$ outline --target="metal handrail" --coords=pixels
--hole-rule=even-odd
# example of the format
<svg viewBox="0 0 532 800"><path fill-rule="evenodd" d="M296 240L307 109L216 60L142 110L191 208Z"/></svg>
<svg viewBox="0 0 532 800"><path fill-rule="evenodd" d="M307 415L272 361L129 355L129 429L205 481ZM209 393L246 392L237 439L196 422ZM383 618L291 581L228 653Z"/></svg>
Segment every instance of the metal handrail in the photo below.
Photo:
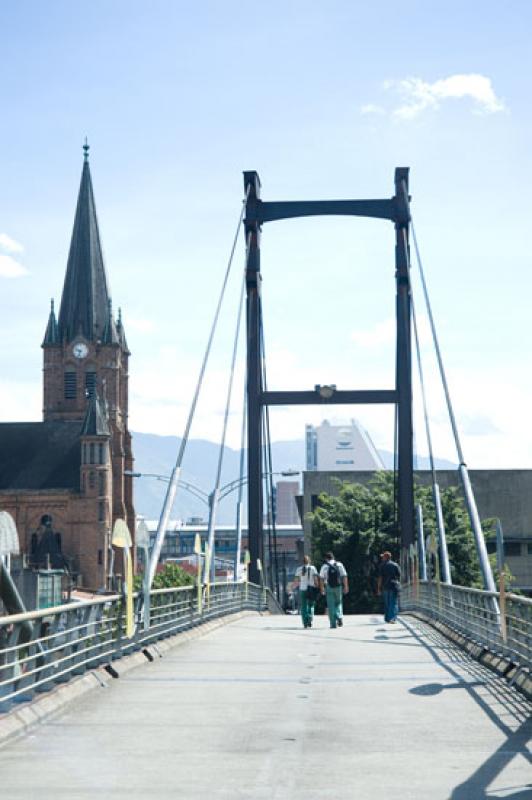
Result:
<svg viewBox="0 0 532 800"><path fill-rule="evenodd" d="M403 611L418 611L431 618L444 623L450 628L481 647L504 657L517 666L528 670L532 669L532 599L509 593L488 592L483 590L445 584L434 581L417 581L408 585L401 591L401 607Z"/></svg>
<svg viewBox="0 0 532 800"><path fill-rule="evenodd" d="M228 615L246 609L261 611L267 607L267 591L253 583L213 583L205 597L198 596L197 587L191 586L151 590L150 623L146 630L141 623L142 596L140 592L134 595L135 632L131 638L126 638L125 597L115 594L25 613L0 617L0 713L8 711L18 702L31 700L34 696L87 671L119 659L154 642L217 617ZM28 622L32 623L32 633L28 640Z"/></svg>

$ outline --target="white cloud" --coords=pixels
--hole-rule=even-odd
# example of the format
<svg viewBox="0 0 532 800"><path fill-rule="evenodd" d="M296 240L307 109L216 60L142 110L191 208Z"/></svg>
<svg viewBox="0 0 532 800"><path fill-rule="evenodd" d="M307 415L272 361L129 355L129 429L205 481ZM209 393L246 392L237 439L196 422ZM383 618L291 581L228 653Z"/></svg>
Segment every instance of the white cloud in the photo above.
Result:
<svg viewBox="0 0 532 800"><path fill-rule="evenodd" d="M29 274L28 269L10 256L0 254L0 277L5 278L17 278Z"/></svg>
<svg viewBox="0 0 532 800"><path fill-rule="evenodd" d="M389 115L398 120L411 120L430 110L438 111L444 103L454 100L468 100L474 114L492 114L505 111L506 107L502 99L497 96L489 77L476 73L450 75L430 83L418 77L410 77L402 79L385 81L382 88L386 91L398 94L401 99L400 105L387 109L380 105L369 103L359 108L362 115Z"/></svg>
<svg viewBox="0 0 532 800"><path fill-rule="evenodd" d="M490 78L480 74L472 73L470 74L455 74L431 83L414 77L396 81L389 81L384 85L384 89L396 89L405 100L403 104L393 110L393 115L398 118L407 120L415 118L428 109L438 110L444 101L455 99L470 99L473 103L473 110L479 113L493 114L505 110L504 102L495 94Z"/></svg>
<svg viewBox="0 0 532 800"><path fill-rule="evenodd" d="M360 107L360 113L363 115L383 115L386 113L385 109L381 106L374 104L366 104Z"/></svg>
<svg viewBox="0 0 532 800"><path fill-rule="evenodd" d="M0 233L0 249L1 249L8 253L20 253L24 251L24 247L19 243L4 233Z"/></svg>

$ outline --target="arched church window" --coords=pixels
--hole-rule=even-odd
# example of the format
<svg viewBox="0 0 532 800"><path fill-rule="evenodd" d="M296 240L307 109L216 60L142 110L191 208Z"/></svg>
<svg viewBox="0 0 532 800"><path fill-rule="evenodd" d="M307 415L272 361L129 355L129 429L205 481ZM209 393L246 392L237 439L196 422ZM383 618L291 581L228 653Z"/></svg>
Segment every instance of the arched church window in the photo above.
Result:
<svg viewBox="0 0 532 800"><path fill-rule="evenodd" d="M95 444L91 442L89 446L89 454L90 452L89 459L89 463L94 465L95 461Z"/></svg>
<svg viewBox="0 0 532 800"><path fill-rule="evenodd" d="M73 371L65 371L64 376L64 398L68 400L77 398L77 373Z"/></svg>
<svg viewBox="0 0 532 800"><path fill-rule="evenodd" d="M106 462L106 450L105 443L99 443L98 447L99 449L99 464L105 464Z"/></svg>

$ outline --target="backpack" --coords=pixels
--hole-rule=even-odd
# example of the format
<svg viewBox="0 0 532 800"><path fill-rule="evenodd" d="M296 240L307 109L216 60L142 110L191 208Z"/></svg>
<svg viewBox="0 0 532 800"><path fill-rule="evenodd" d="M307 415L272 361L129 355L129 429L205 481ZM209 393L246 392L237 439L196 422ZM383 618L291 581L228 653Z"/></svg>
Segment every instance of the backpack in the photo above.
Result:
<svg viewBox="0 0 532 800"><path fill-rule="evenodd" d="M332 588L337 588L340 584L340 572L337 563L328 565L327 582L328 586Z"/></svg>

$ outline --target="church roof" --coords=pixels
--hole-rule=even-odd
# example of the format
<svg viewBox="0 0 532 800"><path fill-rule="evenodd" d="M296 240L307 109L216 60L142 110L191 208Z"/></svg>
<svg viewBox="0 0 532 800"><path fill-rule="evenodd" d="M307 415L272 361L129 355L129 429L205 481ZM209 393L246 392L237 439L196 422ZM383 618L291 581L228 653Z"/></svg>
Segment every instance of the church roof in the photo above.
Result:
<svg viewBox="0 0 532 800"><path fill-rule="evenodd" d="M87 408L86 414L81 429L81 436L110 436L110 432L106 410L104 405L96 393L91 398Z"/></svg>
<svg viewBox="0 0 532 800"><path fill-rule="evenodd" d="M80 448L80 422L53 421L55 422L34 422L0 423L0 491L9 489L28 490L63 489L79 490L81 449Z"/></svg>
<svg viewBox="0 0 532 800"><path fill-rule="evenodd" d="M72 341L79 333L89 341L101 339L107 322L109 302L108 283L104 264L88 157L88 145L84 145L85 155L65 279L58 322L60 340Z"/></svg>

